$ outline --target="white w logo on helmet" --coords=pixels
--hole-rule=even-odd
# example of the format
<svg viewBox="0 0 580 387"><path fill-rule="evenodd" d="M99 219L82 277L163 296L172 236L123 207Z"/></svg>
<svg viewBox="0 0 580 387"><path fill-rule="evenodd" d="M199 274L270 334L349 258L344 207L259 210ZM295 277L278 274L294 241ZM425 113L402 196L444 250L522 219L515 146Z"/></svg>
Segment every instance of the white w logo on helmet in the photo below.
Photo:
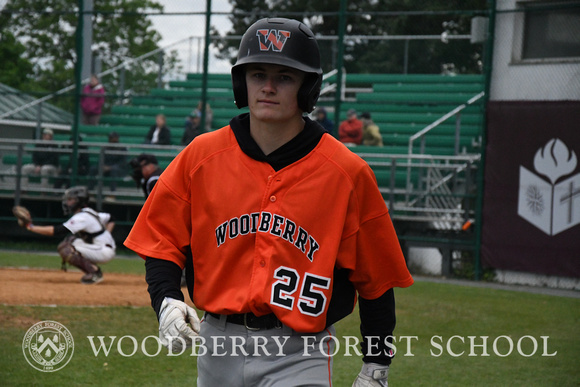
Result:
<svg viewBox="0 0 580 387"><path fill-rule="evenodd" d="M267 51L272 50L275 52L281 52L287 40L291 35L290 31L278 30L259 29L256 33L259 39L259 47L261 51Z"/></svg>

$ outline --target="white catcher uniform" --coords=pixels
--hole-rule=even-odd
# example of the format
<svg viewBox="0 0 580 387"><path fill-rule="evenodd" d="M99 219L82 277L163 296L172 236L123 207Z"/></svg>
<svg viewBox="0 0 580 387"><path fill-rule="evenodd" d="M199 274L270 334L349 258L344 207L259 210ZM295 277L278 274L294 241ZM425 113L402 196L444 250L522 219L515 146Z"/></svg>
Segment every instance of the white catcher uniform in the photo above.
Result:
<svg viewBox="0 0 580 387"><path fill-rule="evenodd" d="M111 215L107 213L98 212L88 207L82 210L71 217L68 221L63 224L70 232L78 236L72 243L75 249L84 257L94 263L108 263L115 255L115 242L110 232L106 230L105 225L109 222ZM93 243L87 243L79 236L83 233L94 235L93 239Z"/></svg>

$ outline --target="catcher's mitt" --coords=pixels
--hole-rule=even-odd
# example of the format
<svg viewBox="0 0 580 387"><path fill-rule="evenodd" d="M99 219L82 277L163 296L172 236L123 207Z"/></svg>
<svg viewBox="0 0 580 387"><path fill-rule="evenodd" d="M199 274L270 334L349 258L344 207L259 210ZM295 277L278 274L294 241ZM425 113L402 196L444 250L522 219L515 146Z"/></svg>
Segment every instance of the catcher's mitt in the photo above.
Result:
<svg viewBox="0 0 580 387"><path fill-rule="evenodd" d="M29 210L22 206L14 206L12 210L13 214L17 218L19 226L26 228L32 223L32 219Z"/></svg>

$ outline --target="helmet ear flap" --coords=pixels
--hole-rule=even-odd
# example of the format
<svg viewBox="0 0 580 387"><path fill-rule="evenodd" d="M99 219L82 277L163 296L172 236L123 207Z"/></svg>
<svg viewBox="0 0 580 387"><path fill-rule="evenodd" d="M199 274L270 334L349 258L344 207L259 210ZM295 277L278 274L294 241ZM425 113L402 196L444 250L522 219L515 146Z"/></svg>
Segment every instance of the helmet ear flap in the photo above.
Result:
<svg viewBox="0 0 580 387"><path fill-rule="evenodd" d="M237 66L231 69L232 77L232 83L234 95L234 101L237 107L240 109L248 106L247 87L245 77L245 66Z"/></svg>
<svg viewBox="0 0 580 387"><path fill-rule="evenodd" d="M308 113L312 112L317 101L319 97L321 88L322 80L322 76L318 74L314 73L307 73L302 85L298 92L298 104L302 111Z"/></svg>

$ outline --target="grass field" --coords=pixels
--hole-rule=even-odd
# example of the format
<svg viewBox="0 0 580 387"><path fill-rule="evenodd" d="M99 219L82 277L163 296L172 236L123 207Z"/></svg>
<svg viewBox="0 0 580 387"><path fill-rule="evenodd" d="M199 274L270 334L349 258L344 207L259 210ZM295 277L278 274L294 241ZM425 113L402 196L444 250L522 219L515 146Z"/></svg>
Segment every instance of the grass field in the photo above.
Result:
<svg viewBox="0 0 580 387"><path fill-rule="evenodd" d="M390 386L580 386L580 300L576 299L445 284L419 282L409 288L396 290L398 324L395 332L397 351L389 379ZM195 385L195 358L186 353L177 357L168 357L165 352L150 358L142 353L141 343L145 337L157 334L157 321L151 308L119 307L46 307L1 305L0 310L0 385L34 385L171 386ZM36 371L25 361L22 351L22 338L29 327L42 320L55 320L65 325L72 332L75 342L75 353L69 364L59 372L47 373ZM108 356L94 355L87 336L116 336L117 340L127 334L138 339L139 348L134 356L124 356L118 351L116 340ZM344 356L344 344L340 353L334 357L334 386L350 386L360 368L359 358ZM58 258L18 253L0 253L0 266L58 267ZM143 262L138 259L118 259L107 265L107 272L143 273ZM338 337L358 336L358 316L354 314L336 324ZM488 336L485 350L490 356L481 356L484 348L476 346L471 357L468 336L475 336L475 344L481 344L484 336ZM132 351L133 344L125 338L121 349L126 355ZM156 346L152 339L146 341L145 351L155 354ZM410 336L410 352L402 336ZM511 354L507 356L510 340L514 343ZM534 352L533 341L539 346L532 356L526 357Z"/></svg>
<svg viewBox="0 0 580 387"><path fill-rule="evenodd" d="M61 258L56 253L51 255L44 253L22 253L6 252L0 251L0 267L22 267L39 268L60 269ZM144 261L136 256L134 258L114 259L105 265L106 272L134 274L145 274Z"/></svg>

